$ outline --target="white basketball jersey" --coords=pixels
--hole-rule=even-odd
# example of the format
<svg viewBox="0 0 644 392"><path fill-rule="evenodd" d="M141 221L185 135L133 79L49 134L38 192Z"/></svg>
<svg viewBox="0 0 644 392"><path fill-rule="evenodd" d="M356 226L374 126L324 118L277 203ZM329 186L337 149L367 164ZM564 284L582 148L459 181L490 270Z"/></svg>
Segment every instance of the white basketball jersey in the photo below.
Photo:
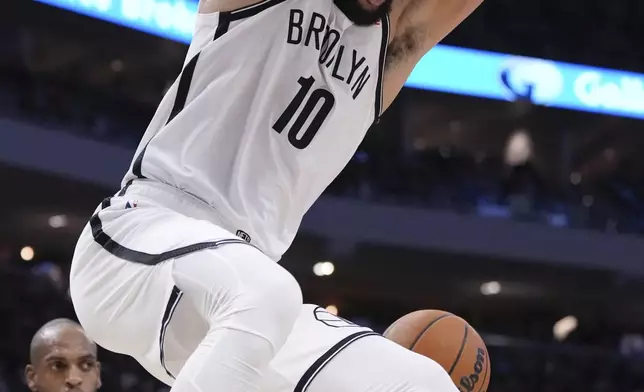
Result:
<svg viewBox="0 0 644 392"><path fill-rule="evenodd" d="M182 73L164 97L143 138L124 184L132 180L145 178L169 184L197 197L215 208L221 217L220 225L256 245L274 259L279 259L292 242L305 213L348 162L363 139L368 128L382 113L381 89L385 54L388 40L388 18L368 27L354 25L330 0L268 0L236 11L198 15L195 32Z"/></svg>

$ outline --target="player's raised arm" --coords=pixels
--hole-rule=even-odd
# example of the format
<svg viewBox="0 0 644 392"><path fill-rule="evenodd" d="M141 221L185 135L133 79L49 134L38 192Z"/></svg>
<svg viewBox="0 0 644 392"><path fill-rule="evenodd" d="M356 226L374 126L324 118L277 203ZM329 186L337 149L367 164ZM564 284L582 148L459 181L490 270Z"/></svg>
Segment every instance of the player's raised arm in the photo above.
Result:
<svg viewBox="0 0 644 392"><path fill-rule="evenodd" d="M421 51L427 52L437 44L476 9L484 0L422 0L419 10L414 10L412 6L409 11L410 17L417 12L417 24L418 28L423 29L424 33L421 38L422 42Z"/></svg>
<svg viewBox="0 0 644 392"><path fill-rule="evenodd" d="M390 14L392 28L390 42L388 48L386 62L386 75L384 91L385 108L391 103L420 59L446 36L479 6L484 0L400 0L392 2L392 8Z"/></svg>

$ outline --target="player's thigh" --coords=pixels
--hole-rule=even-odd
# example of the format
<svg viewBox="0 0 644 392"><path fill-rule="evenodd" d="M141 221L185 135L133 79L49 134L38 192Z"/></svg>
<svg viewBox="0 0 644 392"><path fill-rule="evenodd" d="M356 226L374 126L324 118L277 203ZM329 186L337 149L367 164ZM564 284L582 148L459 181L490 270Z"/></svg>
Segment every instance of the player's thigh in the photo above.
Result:
<svg viewBox="0 0 644 392"><path fill-rule="evenodd" d="M171 384L173 378L180 373L187 360L200 344L206 335L221 329L233 329L246 332L263 338L268 341L276 348L282 345L294 323L291 307L301 308L301 296L299 287L290 274L255 248L241 244L231 244L224 247L202 250L170 261L175 299L168 302L159 338L160 356L135 357L149 372L162 381Z"/></svg>
<svg viewBox="0 0 644 392"><path fill-rule="evenodd" d="M70 293L78 318L93 339L108 350L134 355L157 349L162 326L172 309L173 292L175 285L172 274L172 261L193 254L209 247L209 243L225 240L235 240L234 236L210 223L195 220L143 200L133 203L123 198L113 198L103 203L94 215L80 237L75 250L70 276Z"/></svg>
<svg viewBox="0 0 644 392"><path fill-rule="evenodd" d="M256 248L242 244L232 244L225 246L204 250L173 261L172 277L183 295L183 300L190 300L193 305L208 322L210 330L225 328L240 330L260 336L279 345L283 344L301 308L302 300L299 286L291 274Z"/></svg>
<svg viewBox="0 0 644 392"><path fill-rule="evenodd" d="M298 314L302 303L299 285L289 273L261 252L225 230L207 221L194 219L157 205L153 202L140 199L136 202L117 197L104 202L85 229L78 242L72 264L70 291L77 315L91 337L105 348L137 357L144 355L154 361L163 356L162 346L168 326L194 321L192 317L173 316L180 301L190 301L195 312L211 328L235 328L266 337L277 347L283 343Z"/></svg>
<svg viewBox="0 0 644 392"><path fill-rule="evenodd" d="M310 382L306 392L459 392L446 371L435 362L427 358L412 352L380 336L370 336L356 341L345 348L330 360L326 364Z"/></svg>

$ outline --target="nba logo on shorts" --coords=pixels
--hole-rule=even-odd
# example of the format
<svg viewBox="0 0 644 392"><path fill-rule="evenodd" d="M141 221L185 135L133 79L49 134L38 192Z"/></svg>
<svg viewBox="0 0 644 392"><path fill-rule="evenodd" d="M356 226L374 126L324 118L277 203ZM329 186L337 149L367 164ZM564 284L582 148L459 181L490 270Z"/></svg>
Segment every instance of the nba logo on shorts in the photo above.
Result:
<svg viewBox="0 0 644 392"><path fill-rule="evenodd" d="M236 235L245 241L249 243L251 242L251 237L245 232L241 230L237 230Z"/></svg>

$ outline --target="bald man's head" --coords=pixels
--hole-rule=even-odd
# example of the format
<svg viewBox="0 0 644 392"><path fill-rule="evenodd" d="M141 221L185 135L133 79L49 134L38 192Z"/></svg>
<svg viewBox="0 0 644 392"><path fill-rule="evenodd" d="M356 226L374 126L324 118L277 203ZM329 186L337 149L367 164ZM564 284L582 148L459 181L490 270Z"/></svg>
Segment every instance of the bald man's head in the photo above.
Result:
<svg viewBox="0 0 644 392"><path fill-rule="evenodd" d="M84 331L78 323L68 319L60 318L48 322L41 327L34 335L31 342L30 351L30 361L32 365L40 360L47 354L52 345L64 335L65 338L73 338L89 348L92 353L96 356L96 345L86 336Z"/></svg>
<svg viewBox="0 0 644 392"><path fill-rule="evenodd" d="M97 360L96 345L88 338L80 325L70 319L55 319L42 326L36 333L32 339L30 349L30 363L25 370L29 388L35 392L93 392L100 387L100 365Z"/></svg>

